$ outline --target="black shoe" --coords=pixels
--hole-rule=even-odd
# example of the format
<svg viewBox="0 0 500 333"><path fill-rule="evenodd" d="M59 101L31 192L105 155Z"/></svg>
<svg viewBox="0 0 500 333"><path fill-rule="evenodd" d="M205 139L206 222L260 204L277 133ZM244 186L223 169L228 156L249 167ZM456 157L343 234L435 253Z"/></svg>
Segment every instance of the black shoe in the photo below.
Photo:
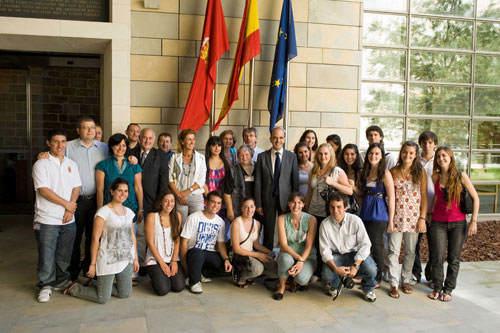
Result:
<svg viewBox="0 0 500 333"><path fill-rule="evenodd" d="M279 301L281 301L283 298L283 294L281 293L276 293L273 295L273 299Z"/></svg>
<svg viewBox="0 0 500 333"><path fill-rule="evenodd" d="M147 274L147 272L146 267L142 266L140 267L138 272L139 276L146 276Z"/></svg>
<svg viewBox="0 0 500 333"><path fill-rule="evenodd" d="M300 291L308 291L309 289L309 285L303 285L305 286L297 285L297 290Z"/></svg>

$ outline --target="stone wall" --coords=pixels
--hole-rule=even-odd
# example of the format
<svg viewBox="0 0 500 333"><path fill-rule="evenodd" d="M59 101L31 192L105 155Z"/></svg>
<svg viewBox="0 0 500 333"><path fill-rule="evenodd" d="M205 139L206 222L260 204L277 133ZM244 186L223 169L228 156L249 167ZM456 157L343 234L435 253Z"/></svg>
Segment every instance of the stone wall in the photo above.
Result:
<svg viewBox="0 0 500 333"><path fill-rule="evenodd" d="M310 0L293 0L298 56L291 62L289 136L288 147L292 148L304 130L310 128L316 131L320 141L324 141L327 135L335 133L340 135L344 143L357 142L360 120L358 108L360 83L361 49L360 41L362 1ZM162 0L160 9L145 9L143 0L131 0L131 103L130 120L152 128L157 132L167 131L176 136L190 88L197 60L207 0ZM282 4L280 0L258 0L262 52L255 62L255 87L253 125L258 127L260 146L269 147L268 135L269 117L267 102L277 32ZM222 0L230 45L230 49L218 63L218 80L215 103L218 116L224 96L237 44L245 0ZM242 129L248 125L249 65L247 65L239 90L239 100L235 103L217 133L229 128L235 130L239 145ZM202 149L209 133L208 123L198 133L197 148Z"/></svg>

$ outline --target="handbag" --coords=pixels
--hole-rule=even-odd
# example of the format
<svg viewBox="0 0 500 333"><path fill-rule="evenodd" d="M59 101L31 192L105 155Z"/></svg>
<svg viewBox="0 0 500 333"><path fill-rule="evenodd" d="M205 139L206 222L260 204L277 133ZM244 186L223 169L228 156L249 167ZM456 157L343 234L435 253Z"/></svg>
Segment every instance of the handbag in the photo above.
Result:
<svg viewBox="0 0 500 333"><path fill-rule="evenodd" d="M460 196L460 209L463 214L471 214L473 211L473 202L472 198L469 193L462 181L461 180L462 190ZM459 174L460 180L461 178L461 171Z"/></svg>
<svg viewBox="0 0 500 333"><path fill-rule="evenodd" d="M329 199L331 194L339 190L327 184L327 188L320 192L320 195L325 202L325 211L328 216L329 214ZM354 194L349 196L348 197L348 204L346 212L353 214L358 215L360 211L360 207L358 202ZM332 172L334 171L333 169Z"/></svg>
<svg viewBox="0 0 500 333"><path fill-rule="evenodd" d="M250 270L251 264L249 257L247 256L237 254L231 249L232 254L231 257L231 263L233 267L232 273L232 277L234 282L239 282L242 272ZM240 246L248 240L253 231L255 219L252 219L252 225L247 237L239 243Z"/></svg>

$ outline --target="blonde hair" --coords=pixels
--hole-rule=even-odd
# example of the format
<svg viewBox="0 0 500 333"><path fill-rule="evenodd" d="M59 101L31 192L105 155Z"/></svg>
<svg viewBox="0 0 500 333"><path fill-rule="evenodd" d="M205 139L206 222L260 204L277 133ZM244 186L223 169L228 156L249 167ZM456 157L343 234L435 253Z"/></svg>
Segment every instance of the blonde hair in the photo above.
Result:
<svg viewBox="0 0 500 333"><path fill-rule="evenodd" d="M311 172L311 176L309 177L316 177L318 176L321 169L321 164L319 161L319 153L320 149L325 148L327 148L330 154L330 160L327 165L327 173L328 173L332 170L333 170L337 163L336 158L336 156L333 147L328 143L323 143L317 148L316 153L314 159L314 165Z"/></svg>

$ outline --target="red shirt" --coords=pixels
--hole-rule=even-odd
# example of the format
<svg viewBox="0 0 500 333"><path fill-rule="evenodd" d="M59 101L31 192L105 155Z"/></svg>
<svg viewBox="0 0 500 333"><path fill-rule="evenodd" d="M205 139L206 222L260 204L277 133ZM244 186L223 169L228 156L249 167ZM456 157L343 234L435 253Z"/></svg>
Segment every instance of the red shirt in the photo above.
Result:
<svg viewBox="0 0 500 333"><path fill-rule="evenodd" d="M444 200L445 194L440 186L439 177L434 185L436 201L433 212L432 219L433 221L446 222L451 222L462 221L466 219L466 216L461 211L459 202L452 202L451 206L448 210L448 200L452 200L449 194L446 195L447 201Z"/></svg>

